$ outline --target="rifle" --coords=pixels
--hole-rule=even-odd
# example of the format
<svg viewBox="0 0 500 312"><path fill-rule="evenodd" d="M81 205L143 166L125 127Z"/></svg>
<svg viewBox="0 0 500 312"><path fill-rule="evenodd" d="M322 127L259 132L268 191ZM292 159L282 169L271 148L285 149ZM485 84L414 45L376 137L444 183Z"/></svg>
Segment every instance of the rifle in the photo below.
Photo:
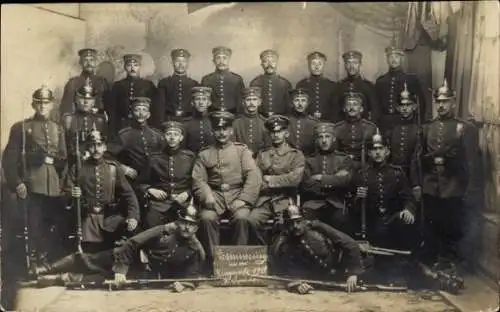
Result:
<svg viewBox="0 0 500 312"><path fill-rule="evenodd" d="M23 199L19 198L20 204L23 211L24 219L24 225L23 234L25 245L24 243L25 251L25 255L26 267L29 271L33 264L32 262L33 252L31 249L29 235L29 214L27 202L27 198ZM25 121L23 117L22 124L22 139L21 162L21 179L24 184L25 176L27 171L26 154L26 136Z"/></svg>
<svg viewBox="0 0 500 312"><path fill-rule="evenodd" d="M417 149L416 160L417 164L418 178L420 186L422 190L423 178L423 171L421 159L421 154L423 151L422 137L421 112L419 100L419 96L416 97L417 107ZM422 241L421 244L424 244L425 219L424 206L422 198L420 198L419 203L420 212L420 216L419 229Z"/></svg>
<svg viewBox="0 0 500 312"><path fill-rule="evenodd" d="M347 284L329 281L324 281L301 279L291 278L287 277L269 276L258 275L248 274L248 276L253 278L272 281L289 283L298 281L312 285L336 289L343 289L343 290L347 288ZM408 288L404 286L388 286L377 284L366 284L362 283L354 288L357 291L368 291L372 290L381 291L407 291Z"/></svg>
<svg viewBox="0 0 500 312"><path fill-rule="evenodd" d="M441 270L434 270L419 261L417 264L420 269L425 276L430 278L434 281L438 283L441 290L444 290L449 292L455 294L464 288L464 280L458 276L454 274L450 274L446 273Z"/></svg>
<svg viewBox="0 0 500 312"><path fill-rule="evenodd" d="M82 230L81 201L79 196L78 198L74 198L76 208L77 218L77 233L76 237L77 243L77 249L80 254L83 254L82 245L81 247L82 241ZM76 151L75 176L74 185L79 186L80 173L81 169L81 162L79 133L78 128L75 133L76 143Z"/></svg>
<svg viewBox="0 0 500 312"><path fill-rule="evenodd" d="M158 287L162 287L170 285L176 282L183 283L211 282L216 281L222 281L222 278L181 278L179 279L143 279L125 280L122 284L118 284L113 280L106 280L98 282L69 282L65 283L65 287L72 289L78 288L82 289L89 288L97 288L108 287L108 290L124 288L131 287L145 287L149 286Z"/></svg>

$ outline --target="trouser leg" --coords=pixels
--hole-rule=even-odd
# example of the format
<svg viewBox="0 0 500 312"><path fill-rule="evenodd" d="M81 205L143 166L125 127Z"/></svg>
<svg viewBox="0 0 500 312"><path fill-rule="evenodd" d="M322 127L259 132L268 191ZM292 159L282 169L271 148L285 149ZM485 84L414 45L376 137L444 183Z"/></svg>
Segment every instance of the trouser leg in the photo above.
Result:
<svg viewBox="0 0 500 312"><path fill-rule="evenodd" d="M177 209L173 209L176 207L172 207L168 210L163 212L155 209L149 208L147 212L146 211L145 222L145 228L148 229L160 225L175 221L177 218Z"/></svg>
<svg viewBox="0 0 500 312"><path fill-rule="evenodd" d="M219 217L215 211L209 210L201 210L199 218L199 224L198 237L203 247L207 254L207 259L205 265L205 270L208 275L212 274L213 269L212 265L215 246L219 245L220 243L219 221Z"/></svg>
<svg viewBox="0 0 500 312"><path fill-rule="evenodd" d="M250 230L253 234L256 239L256 243L260 245L266 245L266 239L265 226L267 221L274 215L269 204L265 204L260 207L253 209L250 213L249 218L250 226Z"/></svg>
<svg viewBox="0 0 500 312"><path fill-rule="evenodd" d="M231 223L233 231L233 238L232 240L235 245L248 245L250 223L249 219L250 213L250 209L246 207L242 207L231 214Z"/></svg>

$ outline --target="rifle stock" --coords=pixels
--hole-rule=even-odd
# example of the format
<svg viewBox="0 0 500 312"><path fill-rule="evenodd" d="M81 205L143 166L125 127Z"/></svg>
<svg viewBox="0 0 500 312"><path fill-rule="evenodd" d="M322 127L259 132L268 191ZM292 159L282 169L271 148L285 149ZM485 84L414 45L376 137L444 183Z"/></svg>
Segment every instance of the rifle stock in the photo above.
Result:
<svg viewBox="0 0 500 312"><path fill-rule="evenodd" d="M165 286L177 282L183 283L184 282L192 283L203 282L207 282L220 281L223 279L217 278L182 278L178 279L141 279L125 280L122 284L118 284L113 280L106 280L98 282L66 282L65 285L66 288L75 288L98 287L108 287L108 289L118 288L123 287L131 287L146 286L150 285Z"/></svg>
<svg viewBox="0 0 500 312"><path fill-rule="evenodd" d="M82 239L82 229L81 202L80 197L74 198L74 199L77 216L77 233L76 237L77 241L77 250L81 253L83 253L82 246L81 247ZM79 128L75 133L76 143L76 147L75 172L75 176L74 185L79 187L80 174L81 168L81 155L80 151L79 132Z"/></svg>
<svg viewBox="0 0 500 312"><path fill-rule="evenodd" d="M423 171L421 157L421 153L423 153L423 145L422 138L423 140L422 134L423 135L422 129L421 118L421 110L419 101L419 97L416 97L417 107L417 145L416 162L418 174L418 178L421 189L423 189L422 185L423 183ZM424 205L421 197L419 201L420 215L419 230L422 242L424 242L425 220L425 216Z"/></svg>
<svg viewBox="0 0 500 312"><path fill-rule="evenodd" d="M23 213L24 221L23 238L24 236L25 257L26 267L28 271L31 268L32 264L32 250L30 245L29 232L29 214L27 202L27 198L19 198L19 202L21 206ZM25 121L23 117L22 124L22 139L21 162L21 179L24 183L27 171L26 154L26 136Z"/></svg>

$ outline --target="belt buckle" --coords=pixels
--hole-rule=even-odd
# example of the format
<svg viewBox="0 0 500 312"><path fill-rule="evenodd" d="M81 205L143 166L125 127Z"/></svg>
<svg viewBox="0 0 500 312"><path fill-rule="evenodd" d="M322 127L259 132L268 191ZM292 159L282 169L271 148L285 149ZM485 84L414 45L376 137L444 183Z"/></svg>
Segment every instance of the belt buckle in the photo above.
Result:
<svg viewBox="0 0 500 312"><path fill-rule="evenodd" d="M176 113L177 118L178 117L182 116L183 112L183 110L176 110L175 115Z"/></svg>
<svg viewBox="0 0 500 312"><path fill-rule="evenodd" d="M220 186L221 191L228 191L230 187L229 184L225 183L221 184L221 188Z"/></svg>
<svg viewBox="0 0 500 312"><path fill-rule="evenodd" d="M45 164L49 164L50 165L54 164L54 158L47 156L45 156L44 161Z"/></svg>
<svg viewBox="0 0 500 312"><path fill-rule="evenodd" d="M317 119L321 119L321 115L322 116L321 112L317 111L315 112L314 113L314 117Z"/></svg>
<svg viewBox="0 0 500 312"><path fill-rule="evenodd" d="M434 159L434 163L436 166L440 166L444 165L444 158L442 157L435 157Z"/></svg>
<svg viewBox="0 0 500 312"><path fill-rule="evenodd" d="M102 207L100 206L95 206L92 208L95 213L100 213L98 212L102 211Z"/></svg>

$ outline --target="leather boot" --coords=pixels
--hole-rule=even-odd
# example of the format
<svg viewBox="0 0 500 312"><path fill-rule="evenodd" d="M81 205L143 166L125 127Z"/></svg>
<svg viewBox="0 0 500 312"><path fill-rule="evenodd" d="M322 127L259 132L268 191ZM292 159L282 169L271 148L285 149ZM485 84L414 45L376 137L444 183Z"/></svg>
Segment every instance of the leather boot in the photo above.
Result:
<svg viewBox="0 0 500 312"><path fill-rule="evenodd" d="M32 271L32 275L35 276L46 275L55 273L59 273L69 271L71 271L72 267L75 262L75 255L73 254L65 257L59 260L58 260L51 264L47 264L37 267L35 267Z"/></svg>

